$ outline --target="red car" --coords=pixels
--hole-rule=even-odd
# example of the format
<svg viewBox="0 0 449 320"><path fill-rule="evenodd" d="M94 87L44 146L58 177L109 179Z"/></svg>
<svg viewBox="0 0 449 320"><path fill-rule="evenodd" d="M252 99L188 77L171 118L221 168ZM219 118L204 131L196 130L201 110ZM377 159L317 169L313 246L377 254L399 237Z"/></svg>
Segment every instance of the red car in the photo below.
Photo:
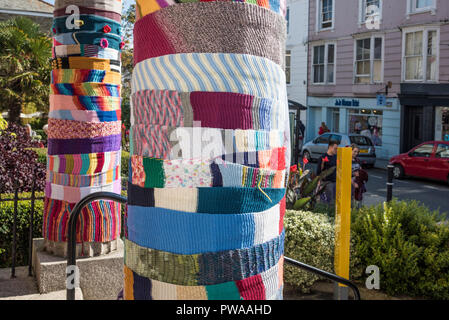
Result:
<svg viewBox="0 0 449 320"><path fill-rule="evenodd" d="M429 142L424 142L406 153L395 156L390 159L390 164L394 164L394 177L398 179L408 176L428 178L436 180L440 180L449 182L449 141L431 141Z"/></svg>

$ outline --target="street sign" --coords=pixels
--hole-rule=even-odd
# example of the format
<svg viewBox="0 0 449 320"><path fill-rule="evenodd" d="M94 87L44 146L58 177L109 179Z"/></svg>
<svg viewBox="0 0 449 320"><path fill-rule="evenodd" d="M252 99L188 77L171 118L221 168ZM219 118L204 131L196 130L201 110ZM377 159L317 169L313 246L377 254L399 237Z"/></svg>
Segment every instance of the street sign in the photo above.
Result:
<svg viewBox="0 0 449 320"><path fill-rule="evenodd" d="M385 107L387 103L386 98L387 97L383 94L379 94L376 96L377 102L377 106Z"/></svg>

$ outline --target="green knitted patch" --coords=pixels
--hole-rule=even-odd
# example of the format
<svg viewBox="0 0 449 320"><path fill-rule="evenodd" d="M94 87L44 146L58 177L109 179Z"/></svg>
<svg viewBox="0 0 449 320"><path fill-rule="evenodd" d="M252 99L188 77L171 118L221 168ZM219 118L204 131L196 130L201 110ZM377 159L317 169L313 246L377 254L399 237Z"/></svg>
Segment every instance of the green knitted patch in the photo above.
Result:
<svg viewBox="0 0 449 320"><path fill-rule="evenodd" d="M165 184L165 176L163 166L163 160L151 158L147 158L143 157L143 165L145 173L145 183L144 188L164 188Z"/></svg>
<svg viewBox="0 0 449 320"><path fill-rule="evenodd" d="M206 289L208 300L240 300L240 295L237 287L235 283L236 282L226 282L228 283L224 283L215 285L208 285L207 284Z"/></svg>

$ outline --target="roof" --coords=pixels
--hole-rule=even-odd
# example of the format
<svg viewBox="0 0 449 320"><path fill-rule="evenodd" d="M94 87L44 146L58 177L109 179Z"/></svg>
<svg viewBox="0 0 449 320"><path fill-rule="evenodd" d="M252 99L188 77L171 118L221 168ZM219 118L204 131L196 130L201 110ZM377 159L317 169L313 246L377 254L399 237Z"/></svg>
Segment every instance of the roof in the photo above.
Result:
<svg viewBox="0 0 449 320"><path fill-rule="evenodd" d="M23 0L19 1L0 1L0 11L23 12L34 12L39 13L52 14L54 10L54 6L46 1L40 0Z"/></svg>

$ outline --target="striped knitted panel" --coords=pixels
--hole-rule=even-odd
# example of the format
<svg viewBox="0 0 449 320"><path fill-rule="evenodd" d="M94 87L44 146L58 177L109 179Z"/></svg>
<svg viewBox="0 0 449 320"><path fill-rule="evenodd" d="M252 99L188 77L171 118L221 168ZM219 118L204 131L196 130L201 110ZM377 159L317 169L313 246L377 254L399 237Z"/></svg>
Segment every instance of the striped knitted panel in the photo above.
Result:
<svg viewBox="0 0 449 320"><path fill-rule="evenodd" d="M284 66L284 55L286 27L285 20L281 15L257 6L249 6L239 2L217 2L197 2L174 6L149 14L137 21L134 30L134 38L135 46L134 55L135 63L151 58L168 54L195 52L214 53L218 52L241 53L267 58L280 65ZM201 30L201 32L191 32L191 30Z"/></svg>
<svg viewBox="0 0 449 320"><path fill-rule="evenodd" d="M121 0L56 0L53 27L53 54L50 90L50 108L48 124L48 149L43 228L44 246L47 251L56 255L65 255L69 217L76 203L92 193L105 191L121 194L121 177L120 173L121 159L121 57L120 50L122 46L120 17L121 11ZM80 254L86 256L106 253L117 248L116 243L121 231L121 205L111 201L96 201L87 205L82 211L77 223L76 240L80 245ZM80 18L74 21L67 6L80 5ZM96 243L101 243L102 250Z"/></svg>
<svg viewBox="0 0 449 320"><path fill-rule="evenodd" d="M289 161L289 119L284 67L285 26L285 0L218 1L174 0L136 0L137 22L134 31L134 53L135 65L131 82L131 116L129 177L125 235L125 299L147 300L154 299L234 299L239 300L282 299L283 267L286 166Z"/></svg>

